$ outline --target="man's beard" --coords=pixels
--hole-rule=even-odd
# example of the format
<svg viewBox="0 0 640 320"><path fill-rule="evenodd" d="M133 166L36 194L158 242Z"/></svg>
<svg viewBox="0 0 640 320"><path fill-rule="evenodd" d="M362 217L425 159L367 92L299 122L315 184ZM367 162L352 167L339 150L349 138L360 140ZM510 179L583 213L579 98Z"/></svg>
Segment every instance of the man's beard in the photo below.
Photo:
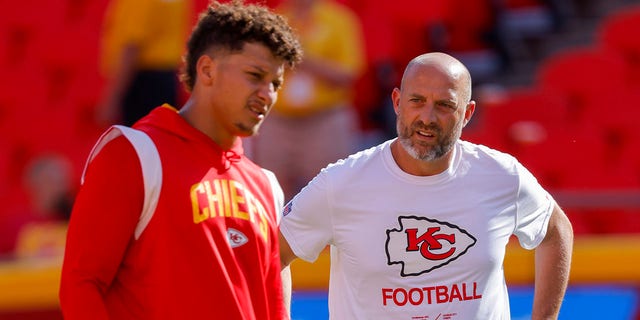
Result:
<svg viewBox="0 0 640 320"><path fill-rule="evenodd" d="M421 121L414 122L411 127L406 126L402 121L398 119L397 124L398 140L410 156L418 160L427 161L433 161L441 158L451 150L461 135L463 121L458 122L451 132L445 135L442 135L442 128L434 123L426 125ZM417 143L411 140L411 135L416 133L420 129L422 129L434 132L437 138L437 144L433 146L417 142Z"/></svg>

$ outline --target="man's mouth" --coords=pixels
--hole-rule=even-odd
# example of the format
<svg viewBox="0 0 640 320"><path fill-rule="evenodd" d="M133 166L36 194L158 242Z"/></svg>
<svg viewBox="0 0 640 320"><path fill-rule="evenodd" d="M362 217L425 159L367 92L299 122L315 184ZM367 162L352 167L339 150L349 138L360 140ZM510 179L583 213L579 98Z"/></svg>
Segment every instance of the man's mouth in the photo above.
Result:
<svg viewBox="0 0 640 320"><path fill-rule="evenodd" d="M435 137L435 135L432 131L418 130L416 132L418 135L426 137L431 138Z"/></svg>
<svg viewBox="0 0 640 320"><path fill-rule="evenodd" d="M265 116L267 112L266 108L260 105L256 104L250 104L249 106L249 110L250 110L259 117L263 117Z"/></svg>

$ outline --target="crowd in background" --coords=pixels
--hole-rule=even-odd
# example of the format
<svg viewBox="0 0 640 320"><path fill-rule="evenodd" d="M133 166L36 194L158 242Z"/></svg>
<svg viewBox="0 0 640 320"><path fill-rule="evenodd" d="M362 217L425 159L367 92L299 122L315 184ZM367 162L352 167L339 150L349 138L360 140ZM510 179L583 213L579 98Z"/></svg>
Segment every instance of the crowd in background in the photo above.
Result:
<svg viewBox="0 0 640 320"><path fill-rule="evenodd" d="M542 38L563 29L569 15L587 1L519 0L406 0L384 1L344 0L272 0L265 3L287 14L301 32L306 61L295 74L286 78L280 104L266 122L273 126L255 141L247 141L246 151L257 162L281 175L288 197L298 189L323 166L360 148L394 136L396 126L389 96L409 59L426 51L445 51L467 64L474 80L474 99L478 101L478 112L462 138L515 154L550 190L640 190L640 152L636 151L639 137L633 121L640 112L634 101L640 90L640 39L627 35L640 28L640 7L632 6L603 23L597 44L552 56L539 68L533 86L492 92L491 80L513 71L514 59L536 54ZM64 235L64 227L87 155L100 133L110 124L124 123L123 114L114 109L134 81L135 71L160 69L172 72L180 65L177 54L170 63L155 55L167 47L182 47L184 43L162 43L147 47L154 36L159 37L165 21L178 19L167 15L183 13L180 21L193 26L195 14L207 5L207 0L184 1L184 10L162 12L154 17L150 8L134 18L106 18L116 4L153 6L153 1L57 0L40 2L14 1L0 13L0 168L0 257L52 254ZM578 233L640 232L640 211L611 204L602 208L566 209ZM119 21L132 28L120 44L110 44L111 49L126 47L124 39L132 39L127 50L139 53L143 58L116 53L130 68L115 74L100 71L107 21ZM293 157L310 166L299 170L299 181L288 181L286 168L295 169L284 161ZM185 96L182 87L175 81L175 105L179 108ZM298 159L324 156L317 161Z"/></svg>

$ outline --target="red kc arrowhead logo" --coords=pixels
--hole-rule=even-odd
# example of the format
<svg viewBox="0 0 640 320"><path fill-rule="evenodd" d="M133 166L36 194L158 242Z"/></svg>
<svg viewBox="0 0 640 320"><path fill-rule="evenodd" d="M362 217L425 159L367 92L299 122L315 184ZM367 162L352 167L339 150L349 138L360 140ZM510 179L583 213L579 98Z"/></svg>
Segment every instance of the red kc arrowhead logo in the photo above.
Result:
<svg viewBox="0 0 640 320"><path fill-rule="evenodd" d="M415 276L426 273L450 263L466 253L476 242L475 238L464 229L452 224L422 217L410 216L402 216L398 218L400 228L387 230L386 252L388 265L397 264L402 264L401 276Z"/></svg>

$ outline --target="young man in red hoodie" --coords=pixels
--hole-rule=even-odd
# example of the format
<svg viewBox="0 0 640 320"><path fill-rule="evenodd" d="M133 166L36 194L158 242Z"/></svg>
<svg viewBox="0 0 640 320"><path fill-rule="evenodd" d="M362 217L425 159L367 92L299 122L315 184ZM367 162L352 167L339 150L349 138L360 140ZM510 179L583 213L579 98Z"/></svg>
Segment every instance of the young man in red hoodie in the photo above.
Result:
<svg viewBox="0 0 640 320"><path fill-rule="evenodd" d="M283 300L278 243L278 219L283 196L275 177L243 156L241 138L255 134L276 100L285 69L294 67L301 59L300 44L285 20L264 7L236 2L225 4L214 2L201 16L188 42L183 80L191 93L189 100L179 110L167 104L158 107L131 128L115 126L105 132L90 155L70 220L60 291L61 306L65 319L284 319L288 315Z"/></svg>

